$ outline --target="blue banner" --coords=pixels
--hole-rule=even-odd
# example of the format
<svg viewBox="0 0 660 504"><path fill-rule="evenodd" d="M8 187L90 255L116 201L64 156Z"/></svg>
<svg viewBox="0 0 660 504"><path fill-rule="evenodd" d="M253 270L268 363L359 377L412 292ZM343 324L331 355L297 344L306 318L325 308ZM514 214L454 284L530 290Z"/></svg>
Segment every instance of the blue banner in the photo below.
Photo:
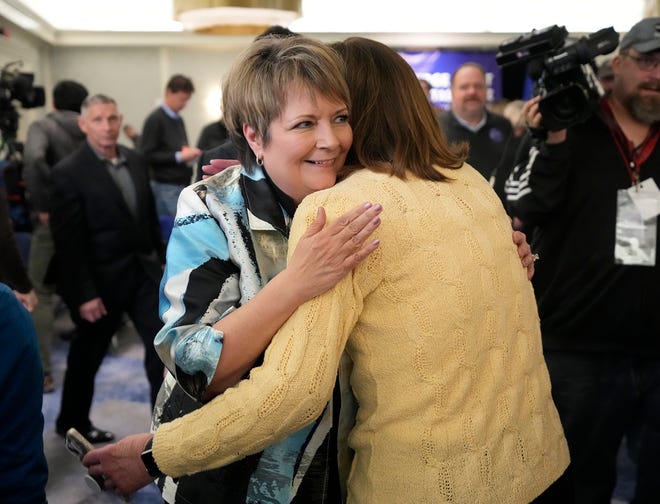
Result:
<svg viewBox="0 0 660 504"><path fill-rule="evenodd" d="M428 81L431 85L431 101L436 105L445 109L449 109L451 101L451 90L450 81L452 73L462 64L468 62L477 62L486 69L486 81L488 89L487 99L489 103L502 98L502 81L501 70L495 59L495 52L461 51L447 51L435 50L433 51L409 52L398 51L400 55L410 64L419 78Z"/></svg>

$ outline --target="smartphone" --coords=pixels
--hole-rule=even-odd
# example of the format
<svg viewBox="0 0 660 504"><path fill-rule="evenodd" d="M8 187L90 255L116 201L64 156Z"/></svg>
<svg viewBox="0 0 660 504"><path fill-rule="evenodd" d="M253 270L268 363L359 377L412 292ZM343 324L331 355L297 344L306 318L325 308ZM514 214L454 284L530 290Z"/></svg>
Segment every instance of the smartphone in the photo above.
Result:
<svg viewBox="0 0 660 504"><path fill-rule="evenodd" d="M65 446L67 450L81 460L88 451L94 449L94 446L80 433L75 428L71 428L66 432L65 439ZM89 488L97 492L103 491L104 486L104 481L102 475L92 476L86 473L85 480Z"/></svg>

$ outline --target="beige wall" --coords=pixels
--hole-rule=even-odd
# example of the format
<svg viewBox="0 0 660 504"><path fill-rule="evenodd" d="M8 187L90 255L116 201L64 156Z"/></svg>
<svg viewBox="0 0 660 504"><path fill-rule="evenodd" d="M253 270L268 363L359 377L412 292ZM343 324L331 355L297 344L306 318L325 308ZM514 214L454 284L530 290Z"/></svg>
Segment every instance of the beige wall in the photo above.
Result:
<svg viewBox="0 0 660 504"><path fill-rule="evenodd" d="M660 16L660 0L646 0L644 8L644 17L655 17Z"/></svg>
<svg viewBox="0 0 660 504"><path fill-rule="evenodd" d="M27 127L31 121L44 115L52 109L50 94L54 83L62 79L72 79L83 83L91 93L104 93L116 98L125 121L140 130L145 117L161 102L167 80L173 73L181 73L192 77L196 91L182 114L186 123L190 144L196 144L200 131L204 125L220 117L220 103L218 99L207 108L208 96L218 96L222 77L227 72L235 58L250 39L243 45L233 43L228 47L185 47L161 45L157 46L114 46L100 47L78 46L51 46L17 27L10 25L10 38L0 39L0 65L17 59L24 62L23 71L35 73L35 85L46 87L47 103L45 107L28 110L18 109L20 115L18 139L24 141ZM121 142L130 145L129 140L122 135Z"/></svg>
<svg viewBox="0 0 660 504"><path fill-rule="evenodd" d="M116 99L125 121L140 130L147 115L161 103L166 83L172 74L179 73L190 76L197 90L182 113L186 124L190 143L195 144L202 127L209 122L220 117L220 104L218 100L215 110L207 110L206 104L208 95L218 94L221 80L239 51L235 49L225 50L220 49L164 47L58 47L53 49L50 60L53 81L68 78L78 80L84 84L92 94L99 92L107 94Z"/></svg>

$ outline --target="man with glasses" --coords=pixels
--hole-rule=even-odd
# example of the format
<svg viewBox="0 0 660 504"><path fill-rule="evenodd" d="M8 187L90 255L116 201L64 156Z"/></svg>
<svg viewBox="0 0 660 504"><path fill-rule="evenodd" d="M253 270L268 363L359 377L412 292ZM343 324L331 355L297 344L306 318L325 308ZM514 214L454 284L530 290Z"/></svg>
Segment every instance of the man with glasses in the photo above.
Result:
<svg viewBox="0 0 660 504"><path fill-rule="evenodd" d="M633 54L629 51L625 52L621 52L620 54L633 60L641 70L646 71L654 69L660 65L660 55L655 51L648 54L639 54L637 55Z"/></svg>
<svg viewBox="0 0 660 504"><path fill-rule="evenodd" d="M613 86L588 120L565 130L546 132L548 137L532 146L528 159L516 167L509 180L507 194L512 213L537 229L531 244L541 257L533 280L541 319L544 351L552 383L553 394L570 448L577 503L609 502L616 483L616 458L624 434L637 427L637 479L634 502L660 502L660 368L660 270L658 263L658 214L660 210L660 96L660 16L639 21L621 40L619 54L612 60ZM542 126L537 97L527 103L524 110L529 127Z"/></svg>

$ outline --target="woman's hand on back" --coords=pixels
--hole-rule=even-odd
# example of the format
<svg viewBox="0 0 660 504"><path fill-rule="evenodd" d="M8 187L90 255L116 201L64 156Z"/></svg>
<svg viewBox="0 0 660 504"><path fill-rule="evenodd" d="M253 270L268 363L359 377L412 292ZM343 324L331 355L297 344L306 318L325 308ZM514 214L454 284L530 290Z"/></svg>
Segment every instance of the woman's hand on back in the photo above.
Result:
<svg viewBox="0 0 660 504"><path fill-rule="evenodd" d="M522 266L527 269L527 275L529 280L531 280L535 271L534 263L538 258L538 254L533 254L530 246L526 239L526 235L520 231L513 231L512 239L517 248L518 254L521 260Z"/></svg>
<svg viewBox="0 0 660 504"><path fill-rule="evenodd" d="M345 213L331 224L326 227L326 216L323 208L319 208L315 220L299 241L285 271L293 283L291 288L299 288L301 297L305 301L323 293L331 288L365 259L379 246L379 240L370 240L371 235L379 227L382 208L379 204L364 203Z"/></svg>

